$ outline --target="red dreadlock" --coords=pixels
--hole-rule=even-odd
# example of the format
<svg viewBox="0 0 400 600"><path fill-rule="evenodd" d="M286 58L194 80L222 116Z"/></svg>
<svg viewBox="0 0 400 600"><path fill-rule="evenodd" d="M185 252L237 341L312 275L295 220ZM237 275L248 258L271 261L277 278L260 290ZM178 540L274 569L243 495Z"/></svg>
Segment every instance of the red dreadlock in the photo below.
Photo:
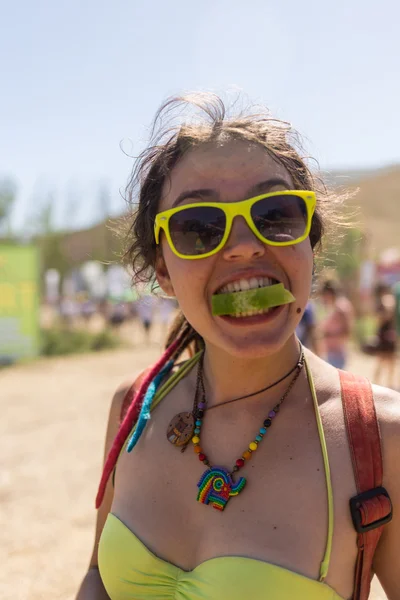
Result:
<svg viewBox="0 0 400 600"><path fill-rule="evenodd" d="M129 434L140 413L142 402L149 386L154 378L172 356L182 349L182 345L187 341L187 330L182 335L171 344L152 368L142 382L133 401L130 405L121 424L112 446L108 454L104 467L96 499L96 508L99 508L103 500L104 495L107 482L115 466L120 453Z"/></svg>

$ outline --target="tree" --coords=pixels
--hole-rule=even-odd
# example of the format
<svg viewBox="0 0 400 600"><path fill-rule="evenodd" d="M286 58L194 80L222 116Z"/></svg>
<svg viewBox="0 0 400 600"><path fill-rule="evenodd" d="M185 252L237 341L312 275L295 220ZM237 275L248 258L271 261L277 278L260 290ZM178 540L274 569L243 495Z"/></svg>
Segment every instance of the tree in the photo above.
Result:
<svg viewBox="0 0 400 600"><path fill-rule="evenodd" d="M6 178L0 181L0 234L4 234L4 237L11 237L11 227L10 220L11 214L16 198L16 190L17 190L15 182L11 178Z"/></svg>

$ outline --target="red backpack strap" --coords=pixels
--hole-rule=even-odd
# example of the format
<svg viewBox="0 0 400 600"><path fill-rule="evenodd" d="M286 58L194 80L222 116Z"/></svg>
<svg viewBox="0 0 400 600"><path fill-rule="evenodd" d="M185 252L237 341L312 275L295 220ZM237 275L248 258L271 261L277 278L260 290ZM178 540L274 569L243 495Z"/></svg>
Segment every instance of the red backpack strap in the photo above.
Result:
<svg viewBox="0 0 400 600"><path fill-rule="evenodd" d="M342 402L358 495L350 499L350 507L353 523L358 535L357 538L358 554L355 573L355 583L353 600L367 600L369 595L371 579L373 574L372 567L374 553L383 530L383 526L392 519L392 506L388 492L382 487L383 467L380 435L371 386L370 382L365 377L359 377L344 371L339 371L342 395Z"/></svg>

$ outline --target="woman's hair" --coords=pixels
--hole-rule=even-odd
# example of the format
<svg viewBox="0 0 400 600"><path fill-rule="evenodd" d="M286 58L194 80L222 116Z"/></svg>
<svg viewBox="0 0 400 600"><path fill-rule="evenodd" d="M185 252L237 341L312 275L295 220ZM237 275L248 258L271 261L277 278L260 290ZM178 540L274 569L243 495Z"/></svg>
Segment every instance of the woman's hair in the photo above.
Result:
<svg viewBox="0 0 400 600"><path fill-rule="evenodd" d="M222 99L211 93L200 93L169 99L159 110L155 118L149 145L136 160L127 188L127 198L132 207L127 238L127 245L124 257L132 270L134 283L154 281L154 270L157 252L153 228L163 189L174 168L187 152L204 144L240 140L263 147L272 158L284 166L292 178L295 189L316 191L317 205L312 221L310 236L311 245L315 252L320 245L325 227L325 221L334 204L319 176L310 170L299 136L289 123L273 118L266 108L238 110L235 102L232 110L228 111ZM202 339L193 330L181 313L174 322L166 346L183 333L193 343L194 337L197 350L202 344Z"/></svg>

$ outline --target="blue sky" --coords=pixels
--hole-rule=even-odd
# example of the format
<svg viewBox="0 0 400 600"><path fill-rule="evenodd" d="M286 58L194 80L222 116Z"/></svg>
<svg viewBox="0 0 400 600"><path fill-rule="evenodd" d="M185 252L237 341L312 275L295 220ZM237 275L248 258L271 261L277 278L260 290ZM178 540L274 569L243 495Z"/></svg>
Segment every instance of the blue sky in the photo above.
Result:
<svg viewBox="0 0 400 600"><path fill-rule="evenodd" d="M274 114L291 121L306 138L307 147L324 168L373 167L400 162L399 129L400 85L399 68L400 46L399 36L400 4L395 0L338 0L334 3L252 0L245 2L221 0L186 1L134 0L70 0L66 2L43 0L0 1L1 26L0 45L0 177L11 176L18 182L18 201L12 222L18 228L23 228L50 192L56 199L55 220L58 226L83 226L99 218L98 188L109 186L114 214L125 207L118 190L125 185L133 162L120 150L120 141L133 154L142 150L154 112L166 97L188 90L209 90L228 95L242 89L251 100L269 105Z"/></svg>

